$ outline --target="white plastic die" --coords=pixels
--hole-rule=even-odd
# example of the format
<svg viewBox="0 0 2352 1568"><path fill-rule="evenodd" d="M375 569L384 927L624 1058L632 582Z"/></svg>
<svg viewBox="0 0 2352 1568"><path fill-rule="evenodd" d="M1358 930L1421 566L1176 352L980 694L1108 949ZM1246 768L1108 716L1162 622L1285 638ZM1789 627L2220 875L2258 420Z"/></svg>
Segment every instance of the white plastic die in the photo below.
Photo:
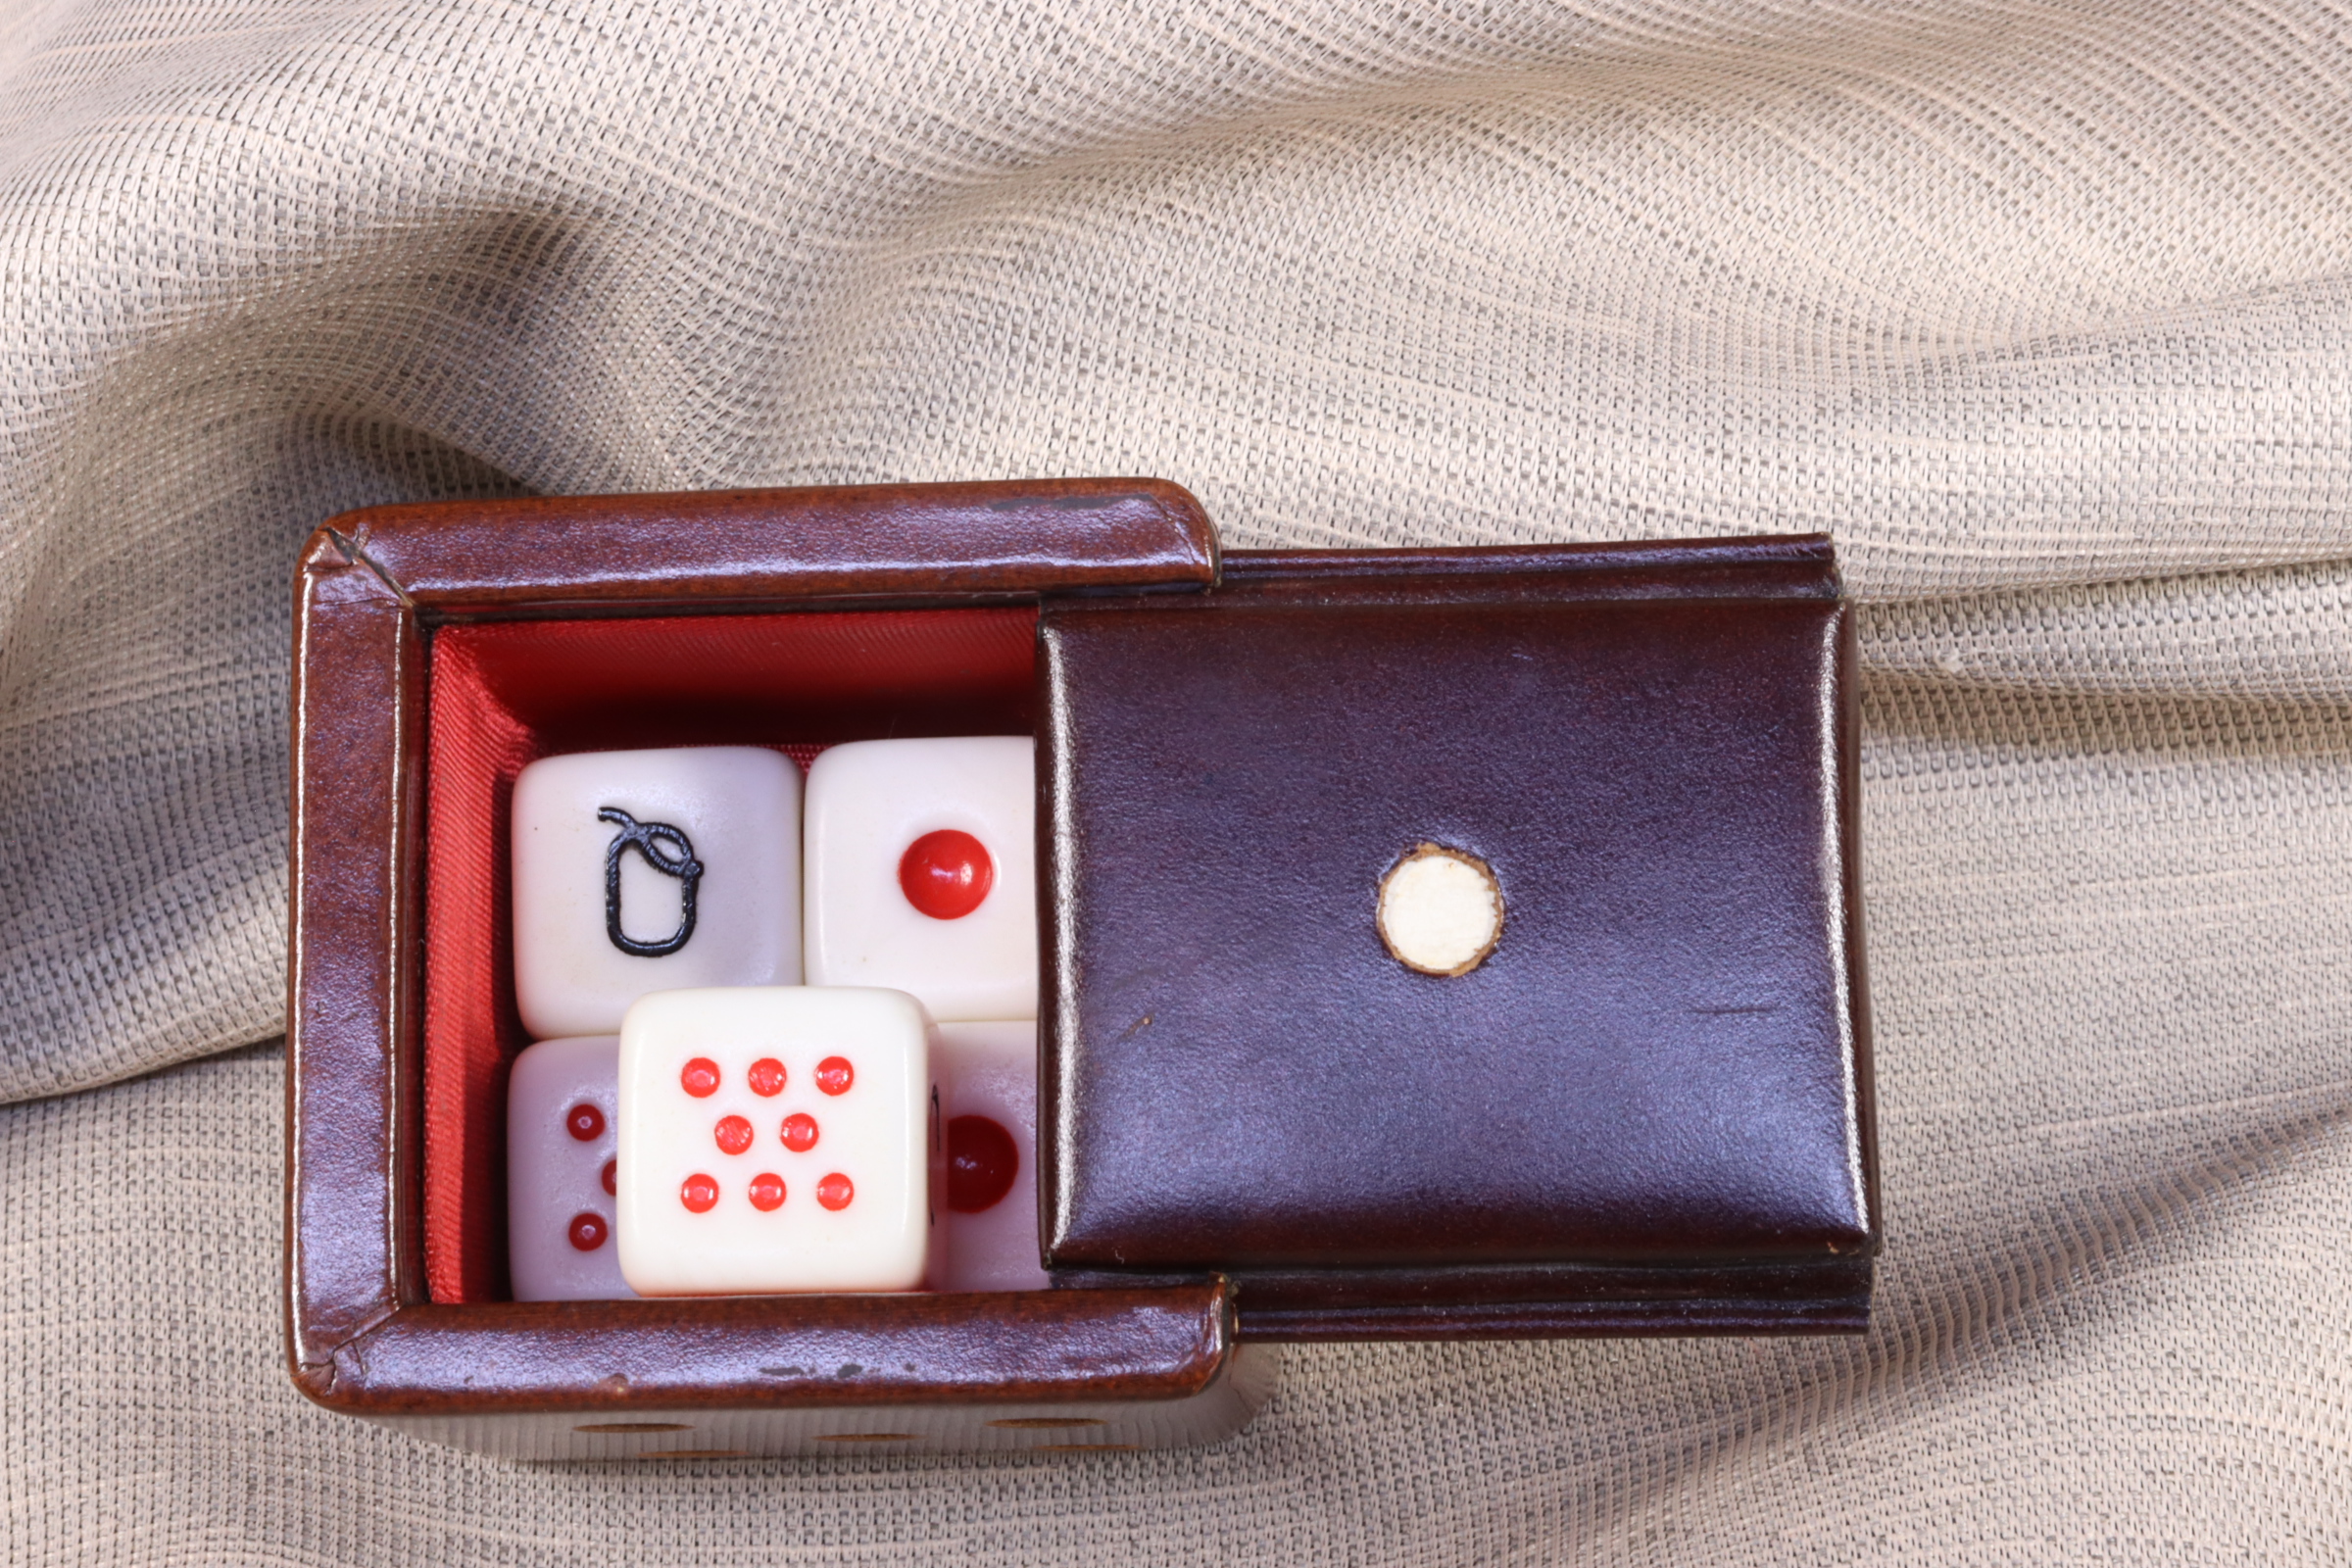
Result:
<svg viewBox="0 0 2352 1568"><path fill-rule="evenodd" d="M1027 737L973 737L858 742L834 747L818 755L808 776L805 829L807 969L810 984L883 986L911 992L940 1022L1031 1018L1037 1013L1038 982L1034 832L1035 744Z"/></svg>
<svg viewBox="0 0 2352 1568"><path fill-rule="evenodd" d="M935 1076L939 1090L946 1157L944 1185L937 1203L945 1241L931 1288L943 1291L1005 1291L1045 1289L1050 1281L1041 1264L1035 1161L1037 1107L1037 1025L1024 1021L942 1024L938 1032Z"/></svg>
<svg viewBox="0 0 2352 1568"><path fill-rule="evenodd" d="M902 992L865 988L729 988L656 993L633 1004L620 1028L618 1259L626 1283L645 1296L913 1290L924 1282L934 1238L929 1194L939 1154L937 1105L931 1080L932 1027L918 1002Z"/></svg>
<svg viewBox="0 0 2352 1568"><path fill-rule="evenodd" d="M507 1158L510 1272L514 1298L520 1301L633 1298L620 1272L614 1234L618 1039L609 1036L543 1040L517 1055L509 1076Z"/></svg>
<svg viewBox="0 0 2352 1568"><path fill-rule="evenodd" d="M526 1031L540 1039L614 1032L631 1003L648 992L708 986L795 984L801 979L800 771L784 755L757 747L710 747L575 754L534 761L517 775L513 798L513 896L516 998Z"/></svg>

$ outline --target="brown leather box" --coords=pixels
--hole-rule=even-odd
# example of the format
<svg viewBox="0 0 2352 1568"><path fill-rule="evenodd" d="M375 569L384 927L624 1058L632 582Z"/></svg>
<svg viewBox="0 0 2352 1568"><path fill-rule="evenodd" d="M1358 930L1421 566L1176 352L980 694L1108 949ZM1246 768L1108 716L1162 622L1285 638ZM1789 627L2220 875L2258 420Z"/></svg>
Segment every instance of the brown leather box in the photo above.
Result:
<svg viewBox="0 0 2352 1568"><path fill-rule="evenodd" d="M531 1457L1150 1446L1209 1440L1239 1426L1269 1392L1280 1340L1633 1333L1857 1331L1865 1323L1877 1221L1854 864L1848 622L1826 541L1226 556L1191 496L1158 481L1102 480L468 503L354 513L314 536L297 576L287 1276L291 1371L320 1403L462 1445ZM514 774L538 755L626 745L744 742L800 751L869 735L1038 734L1046 1006L1041 1188L1053 1292L516 1304L503 1278L503 1070L524 1042L511 988L504 821ZM1506 912L1491 952L1463 974L1420 974L1393 957L1374 917L1383 875L1419 844L1442 845L1491 875Z"/></svg>

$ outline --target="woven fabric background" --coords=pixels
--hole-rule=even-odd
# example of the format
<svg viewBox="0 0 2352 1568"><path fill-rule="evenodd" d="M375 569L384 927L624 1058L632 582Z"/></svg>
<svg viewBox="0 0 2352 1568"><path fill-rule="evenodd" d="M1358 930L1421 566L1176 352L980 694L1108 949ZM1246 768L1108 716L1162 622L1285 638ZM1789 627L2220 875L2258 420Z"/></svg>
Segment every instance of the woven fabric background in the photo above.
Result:
<svg viewBox="0 0 2352 1568"><path fill-rule="evenodd" d="M760 4L705 0L21 0L0 9L0 1561L31 1563L1160 1562L1277 1563L2342 1562L2352 1558L2352 16L2311 3L1563 3ZM467 495L1096 472L1165 474L1200 494L1233 545L1450 543L1832 529L1866 611L1866 861L1888 1239L1878 1328L1864 1341L1493 1345L1295 1351L1277 1402L1223 1448L1111 1458L525 1467L425 1446L310 1408L279 1369L278 1308L287 584L294 547L325 515L371 501Z"/></svg>

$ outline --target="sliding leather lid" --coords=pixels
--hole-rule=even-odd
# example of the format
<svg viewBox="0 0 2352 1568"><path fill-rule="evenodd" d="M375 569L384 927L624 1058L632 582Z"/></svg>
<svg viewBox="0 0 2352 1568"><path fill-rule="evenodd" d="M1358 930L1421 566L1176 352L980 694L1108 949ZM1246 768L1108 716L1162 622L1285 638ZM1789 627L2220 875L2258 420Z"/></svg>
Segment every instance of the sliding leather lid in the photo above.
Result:
<svg viewBox="0 0 2352 1568"><path fill-rule="evenodd" d="M1828 541L1819 538L1518 550L1227 555L1223 586L1198 596L1047 601L1041 619L1047 978L1041 1154L1047 1252L1064 1276L1222 1271L1238 1280L1244 1332L1291 1338L1860 1327L1878 1232L1854 867L1850 628ZM1499 900L1499 930L1485 953L1417 951L1399 864L1436 855L1432 885Z"/></svg>

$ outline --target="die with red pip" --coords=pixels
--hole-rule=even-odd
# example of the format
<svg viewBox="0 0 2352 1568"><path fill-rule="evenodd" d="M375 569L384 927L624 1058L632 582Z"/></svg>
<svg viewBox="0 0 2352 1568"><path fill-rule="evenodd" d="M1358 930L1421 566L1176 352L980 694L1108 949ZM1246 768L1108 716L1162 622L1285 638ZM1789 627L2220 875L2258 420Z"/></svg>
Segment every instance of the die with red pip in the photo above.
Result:
<svg viewBox="0 0 2352 1568"><path fill-rule="evenodd" d="M513 1295L516 1300L621 1298L635 1295L621 1275L614 1237L618 1137L616 1036L544 1040L523 1051L510 1069L508 1106L509 1258Z"/></svg>

